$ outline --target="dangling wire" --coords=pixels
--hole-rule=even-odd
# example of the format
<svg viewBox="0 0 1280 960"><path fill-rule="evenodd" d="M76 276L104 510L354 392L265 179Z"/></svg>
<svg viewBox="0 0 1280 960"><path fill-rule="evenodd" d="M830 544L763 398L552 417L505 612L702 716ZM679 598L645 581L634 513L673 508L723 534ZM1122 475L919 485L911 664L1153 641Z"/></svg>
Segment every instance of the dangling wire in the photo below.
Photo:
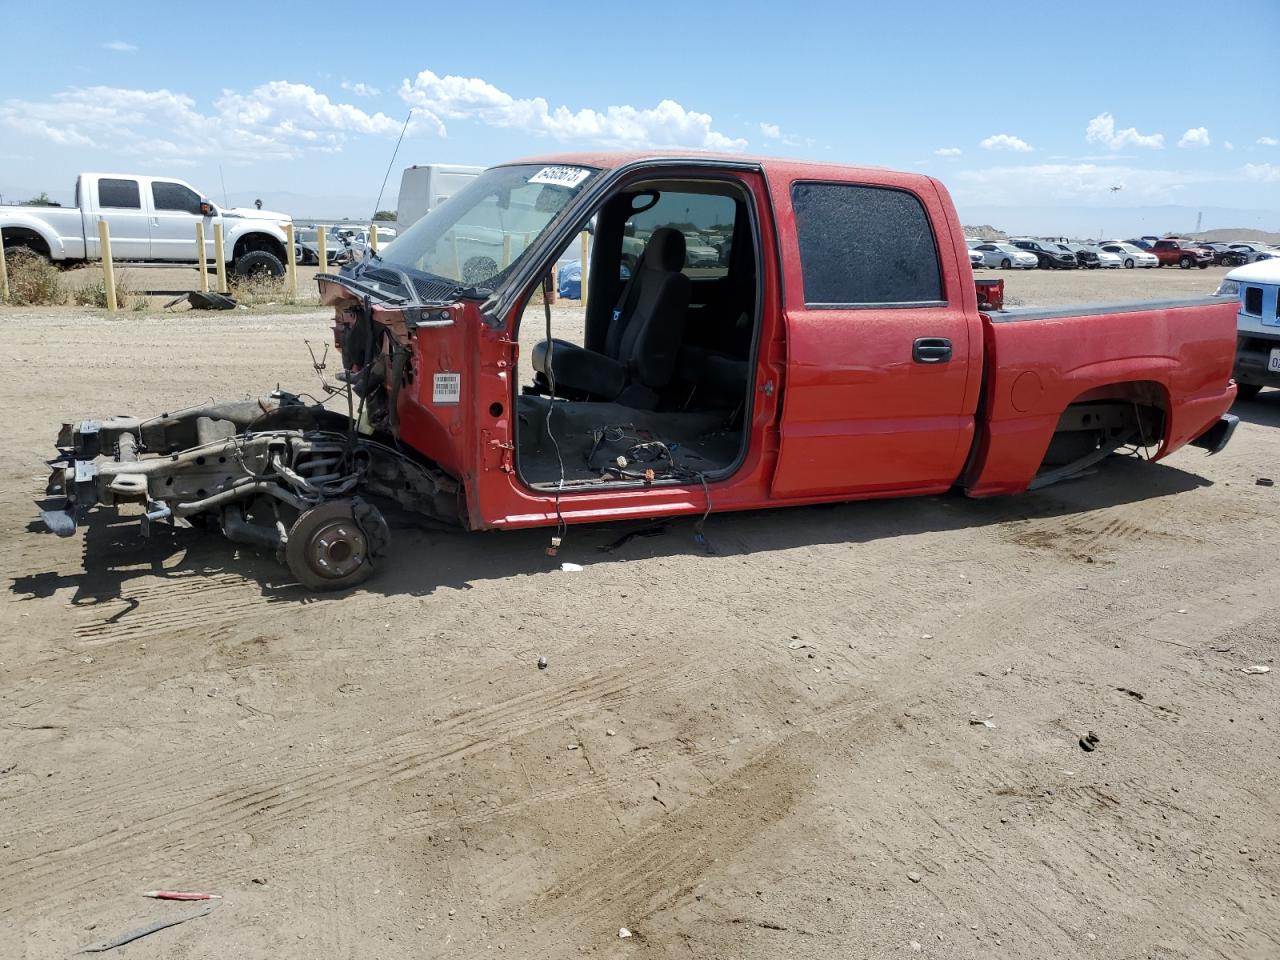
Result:
<svg viewBox="0 0 1280 960"><path fill-rule="evenodd" d="M546 430L555 450L559 467L559 480L555 495L555 506L557 525L555 534L547 551L550 556L555 555L567 532L567 527L561 511L561 495L565 482L565 466L559 445L552 428L552 415L556 401L556 387L554 369L554 340L552 336L552 313L549 298L544 284L542 293L543 297L545 318L545 340L547 344L547 354L546 373L550 390L550 395L546 418Z"/></svg>

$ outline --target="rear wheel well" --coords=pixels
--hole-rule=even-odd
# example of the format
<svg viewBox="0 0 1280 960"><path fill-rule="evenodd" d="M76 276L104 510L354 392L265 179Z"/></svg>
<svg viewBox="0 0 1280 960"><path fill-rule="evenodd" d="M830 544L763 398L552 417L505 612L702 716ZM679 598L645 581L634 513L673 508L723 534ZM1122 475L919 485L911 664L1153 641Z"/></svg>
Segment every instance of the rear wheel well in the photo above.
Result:
<svg viewBox="0 0 1280 960"><path fill-rule="evenodd" d="M286 252L283 244L273 236L265 233L249 233L237 239L233 249L233 262L251 251L260 250L272 254L283 262L287 261Z"/></svg>
<svg viewBox="0 0 1280 960"><path fill-rule="evenodd" d="M1032 485L1037 488L1073 475L1126 446L1133 446L1150 458L1157 456L1165 440L1169 399L1164 387L1153 381L1131 381L1094 388L1080 395L1064 409Z"/></svg>
<svg viewBox="0 0 1280 960"><path fill-rule="evenodd" d="M52 254L49 245L39 233L32 229L21 227L6 227L0 233L3 237L3 245L6 251L15 248L24 247L47 258Z"/></svg>

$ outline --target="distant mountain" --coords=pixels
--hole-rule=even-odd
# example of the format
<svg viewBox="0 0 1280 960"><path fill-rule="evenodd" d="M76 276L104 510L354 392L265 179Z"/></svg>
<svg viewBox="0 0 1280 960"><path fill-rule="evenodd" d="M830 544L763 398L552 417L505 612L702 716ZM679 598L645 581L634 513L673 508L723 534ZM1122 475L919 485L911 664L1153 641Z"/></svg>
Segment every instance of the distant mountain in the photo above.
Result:
<svg viewBox="0 0 1280 960"><path fill-rule="evenodd" d="M1195 239L1205 242L1240 241L1252 241L1273 244L1280 244L1280 233L1248 228L1224 228L1201 232L1194 235Z"/></svg>
<svg viewBox="0 0 1280 960"><path fill-rule="evenodd" d="M1193 234L1200 218L1200 236L1233 225L1230 239L1243 238L1242 231L1280 231L1280 211L1270 210L1207 207L1202 208L1174 205L1143 207L1072 206L1068 207L1014 207L969 205L959 202L958 207L963 222L982 224L998 223L1012 236L1067 236L1080 239L1105 239L1152 235L1161 236L1171 233L1183 236Z"/></svg>
<svg viewBox="0 0 1280 960"><path fill-rule="evenodd" d="M1008 238L1008 234L990 225L985 224L983 225L964 225L962 228L965 236L971 238L976 238L994 240L1003 240Z"/></svg>

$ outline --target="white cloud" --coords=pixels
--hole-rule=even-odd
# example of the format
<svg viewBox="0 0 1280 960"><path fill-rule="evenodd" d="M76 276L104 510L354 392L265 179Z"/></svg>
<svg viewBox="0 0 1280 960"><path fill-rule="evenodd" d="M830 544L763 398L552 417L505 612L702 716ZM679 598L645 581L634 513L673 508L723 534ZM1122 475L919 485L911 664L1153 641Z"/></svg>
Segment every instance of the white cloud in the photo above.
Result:
<svg viewBox="0 0 1280 960"><path fill-rule="evenodd" d="M151 91L111 87L72 88L42 101L0 100L0 125L62 145L84 147L120 155L143 157L171 163L187 162L201 156L224 156L233 162L292 158L307 150L339 151L350 136L365 134L393 136L400 132L402 122L380 113L367 113L349 104L336 103L307 85L273 81L244 94L225 89L209 113L200 111L191 97L164 89Z"/></svg>
<svg viewBox="0 0 1280 960"><path fill-rule="evenodd" d="M1262 136L1256 141L1257 145L1266 146L1275 146L1280 145L1280 139L1268 136Z"/></svg>
<svg viewBox="0 0 1280 960"><path fill-rule="evenodd" d="M778 124L761 122L759 128L763 136L767 139L774 140L778 140L782 138L782 133Z"/></svg>
<svg viewBox="0 0 1280 960"><path fill-rule="evenodd" d="M1090 120L1085 130L1085 138L1087 142L1103 144L1112 150L1119 150L1129 146L1160 149L1164 146L1164 134L1141 134L1133 127L1116 130L1114 116L1109 112L1105 112Z"/></svg>
<svg viewBox="0 0 1280 960"><path fill-rule="evenodd" d="M1188 129L1183 135L1178 142L1178 146L1182 148L1197 147L1206 147L1210 145L1211 141L1207 130L1204 126Z"/></svg>
<svg viewBox="0 0 1280 960"><path fill-rule="evenodd" d="M1253 181L1267 183L1280 183L1280 164L1264 163L1260 164L1245 164L1241 171L1246 178Z"/></svg>
<svg viewBox="0 0 1280 960"><path fill-rule="evenodd" d="M1031 152L1034 148L1021 139L1015 136L1001 133L987 137L979 143L982 148L988 150L1002 150L1018 152Z"/></svg>
<svg viewBox="0 0 1280 960"><path fill-rule="evenodd" d="M116 40L102 44L103 48L111 51L125 53L134 53L138 51L138 46L121 40Z"/></svg>
<svg viewBox="0 0 1280 960"><path fill-rule="evenodd" d="M426 69L412 79L401 82L400 95L415 111L415 122L427 123L441 136L447 135L446 120L468 120L499 128L512 128L562 141L577 141L617 147L686 147L715 150L738 150L746 147L747 140L728 136L714 129L711 115L690 110L669 98L650 108L639 108L629 105L613 105L598 111L591 108L572 110L564 105L552 108L544 97L517 98L482 79L454 76L440 76Z"/></svg>
<svg viewBox="0 0 1280 960"><path fill-rule="evenodd" d="M945 148L941 148L934 151L934 155L942 157L957 157L961 155L963 151L959 148L955 147L949 147Z"/></svg>
<svg viewBox="0 0 1280 960"><path fill-rule="evenodd" d="M1235 148L1233 143L1230 141L1224 141L1223 144L1224 149L1228 151L1234 151Z"/></svg>
<svg viewBox="0 0 1280 960"><path fill-rule="evenodd" d="M352 83L344 80L340 85L342 89L353 93L358 96L366 97L377 96L382 93L381 89L361 82Z"/></svg>

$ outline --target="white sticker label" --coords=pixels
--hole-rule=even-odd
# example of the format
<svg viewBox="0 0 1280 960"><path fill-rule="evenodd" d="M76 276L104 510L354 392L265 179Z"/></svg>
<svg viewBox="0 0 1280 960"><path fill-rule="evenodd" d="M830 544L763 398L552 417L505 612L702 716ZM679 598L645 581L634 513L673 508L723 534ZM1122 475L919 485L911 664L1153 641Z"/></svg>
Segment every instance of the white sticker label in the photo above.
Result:
<svg viewBox="0 0 1280 960"><path fill-rule="evenodd" d="M531 184L548 184L571 188L575 188L591 175L592 170L573 166L549 166L543 168L527 181Z"/></svg>
<svg viewBox="0 0 1280 960"><path fill-rule="evenodd" d="M460 374L450 372L434 373L433 380L433 402L437 404L458 404L460 400Z"/></svg>

